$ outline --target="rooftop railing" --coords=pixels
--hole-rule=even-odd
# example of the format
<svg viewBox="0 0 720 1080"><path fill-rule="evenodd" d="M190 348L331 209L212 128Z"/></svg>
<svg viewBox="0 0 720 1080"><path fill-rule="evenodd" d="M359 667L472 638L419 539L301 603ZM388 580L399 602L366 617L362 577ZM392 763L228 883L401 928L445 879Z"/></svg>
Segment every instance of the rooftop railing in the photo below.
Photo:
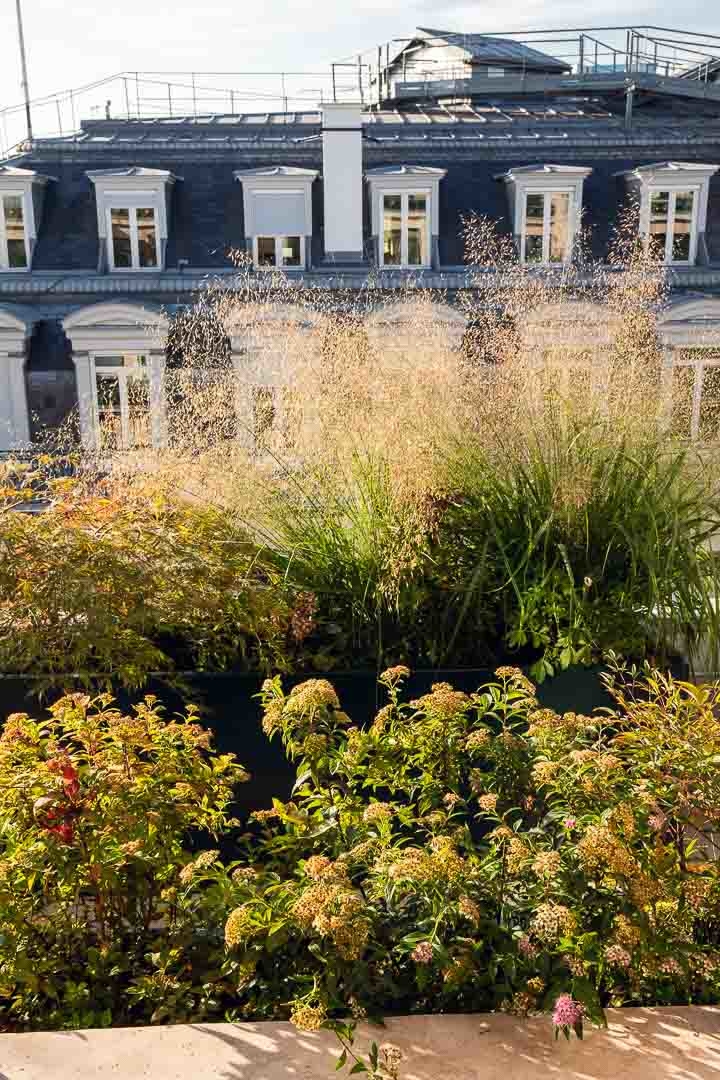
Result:
<svg viewBox="0 0 720 1080"><path fill-rule="evenodd" d="M191 119L211 115L268 114L268 123L277 115L315 111L323 101L357 100L372 109L394 100L395 88L403 83L422 83L431 93L432 83L467 79L467 71L460 60L448 66L445 38L424 37L422 61L415 60L410 46L418 37L396 39L326 66L322 71L208 72L122 72L99 81L31 101L34 132L40 137L76 134L85 119ZM709 84L720 66L720 36L653 26L622 26L528 31L493 31L483 35L452 33L452 43L469 48L478 37L502 38L553 57L578 77L608 74L630 77L637 74ZM25 103L0 108L0 157L7 158L21 149L26 136ZM507 74L523 74L525 61L520 57L508 62ZM502 97L503 79L494 77L491 88Z"/></svg>

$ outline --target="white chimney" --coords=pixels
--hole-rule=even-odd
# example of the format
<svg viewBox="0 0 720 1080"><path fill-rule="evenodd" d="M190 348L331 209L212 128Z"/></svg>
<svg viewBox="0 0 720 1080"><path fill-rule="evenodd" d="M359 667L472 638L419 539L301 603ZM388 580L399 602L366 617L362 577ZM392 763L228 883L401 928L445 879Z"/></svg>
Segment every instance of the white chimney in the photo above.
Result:
<svg viewBox="0 0 720 1080"><path fill-rule="evenodd" d="M362 109L359 103L333 103L322 105L324 224L325 261L329 263L358 263L364 261L363 210Z"/></svg>

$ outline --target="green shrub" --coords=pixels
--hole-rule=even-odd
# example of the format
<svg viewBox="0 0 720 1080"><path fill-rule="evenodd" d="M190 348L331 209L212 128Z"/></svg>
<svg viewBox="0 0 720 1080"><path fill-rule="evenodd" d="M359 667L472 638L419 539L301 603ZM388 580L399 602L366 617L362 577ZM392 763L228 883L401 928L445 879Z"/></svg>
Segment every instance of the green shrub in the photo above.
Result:
<svg viewBox="0 0 720 1080"><path fill-rule="evenodd" d="M265 730L281 737L299 769L292 801L254 815L265 824L264 840L250 844L246 866L233 871L234 904L225 929L241 1016L270 1018L290 1015L301 1026L316 1027L342 1015L507 1009L517 1012L550 1008L567 993L599 1022L605 1005L720 1001L720 967L717 866L706 854L720 814L720 687L698 687L649 672L614 685L618 713L591 717L539 708L532 684L515 668L498 669L498 681L469 696L440 683L418 701L402 703L398 688L407 670L397 668L382 676L391 698L367 731L352 726L329 683L313 679L285 695L276 679L265 688Z"/></svg>
<svg viewBox="0 0 720 1080"><path fill-rule="evenodd" d="M231 827L228 811L236 785L247 777L232 755L212 754L209 733L199 725L192 709L182 719L165 720L157 703L150 697L125 716L108 701L74 694L53 705L48 720L36 721L21 713L8 717L0 741L0 1028L74 1028L197 1018L217 1014L223 1000L233 1002L218 972L222 961L222 899L202 882L219 855L215 850L192 856L188 834L199 831L217 838Z"/></svg>

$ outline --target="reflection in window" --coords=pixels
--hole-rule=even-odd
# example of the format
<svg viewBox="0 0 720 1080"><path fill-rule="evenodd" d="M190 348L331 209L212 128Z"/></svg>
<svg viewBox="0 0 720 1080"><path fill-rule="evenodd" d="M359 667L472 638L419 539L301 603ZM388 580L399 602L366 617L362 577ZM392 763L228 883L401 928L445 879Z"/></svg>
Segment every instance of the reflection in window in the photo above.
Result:
<svg viewBox="0 0 720 1080"><path fill-rule="evenodd" d="M383 237L383 264L400 266L402 262L402 197L399 193L395 195L385 195L383 200L384 208Z"/></svg>
<svg viewBox="0 0 720 1080"><path fill-rule="evenodd" d="M153 208L113 207L110 211L110 216L112 268L117 269L132 269L157 268L159 264L156 216Z"/></svg>
<svg viewBox="0 0 720 1080"><path fill-rule="evenodd" d="M126 449L147 446L151 444L151 426L148 376L144 357L135 355L99 356L95 358L95 412L99 448L106 450Z"/></svg>
<svg viewBox="0 0 720 1080"><path fill-rule="evenodd" d="M11 269L26 269L28 265L27 249L22 195L6 195L0 197L0 267Z"/></svg>
<svg viewBox="0 0 720 1080"><path fill-rule="evenodd" d="M550 197L550 231L549 262L565 262L568 256L569 236L569 219L570 197L568 193L552 193Z"/></svg>
<svg viewBox="0 0 720 1080"><path fill-rule="evenodd" d="M400 193L384 194L382 204L383 219L382 224L382 264L388 266L422 267L429 264L430 237L429 232L429 198L427 194L404 192Z"/></svg>
<svg viewBox="0 0 720 1080"><path fill-rule="evenodd" d="M139 265L143 267L157 267L157 248L154 210L150 208L138 208L136 212Z"/></svg>
<svg viewBox="0 0 720 1080"><path fill-rule="evenodd" d="M525 262L543 262L544 205L544 194L528 194L526 200L525 245Z"/></svg>
<svg viewBox="0 0 720 1080"><path fill-rule="evenodd" d="M300 267L304 265L304 237L298 236L259 236L254 238L254 263L256 268L285 268Z"/></svg>
<svg viewBox="0 0 720 1080"><path fill-rule="evenodd" d="M694 191L667 191L655 190L650 192L649 215L649 241L651 253L663 261L670 263L689 263L693 256L695 195Z"/></svg>
<svg viewBox="0 0 720 1080"><path fill-rule="evenodd" d="M113 257L113 265L117 268L132 268L132 248L130 234L130 211L126 209L112 209L111 214Z"/></svg>
<svg viewBox="0 0 720 1080"><path fill-rule="evenodd" d="M525 199L525 216L522 240L522 258L524 262L535 263L562 263L568 261L571 251L571 229L570 224L571 196L569 192L527 192Z"/></svg>

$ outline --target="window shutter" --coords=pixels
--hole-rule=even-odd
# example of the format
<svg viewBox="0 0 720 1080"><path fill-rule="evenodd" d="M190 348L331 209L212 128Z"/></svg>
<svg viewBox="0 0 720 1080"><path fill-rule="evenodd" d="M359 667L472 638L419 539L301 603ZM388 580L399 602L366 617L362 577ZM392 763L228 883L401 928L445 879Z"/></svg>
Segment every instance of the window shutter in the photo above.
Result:
<svg viewBox="0 0 720 1080"><path fill-rule="evenodd" d="M252 231L255 236L286 236L290 235L299 236L306 235L308 231L306 224L306 208L304 191L254 191L252 198L253 214Z"/></svg>

